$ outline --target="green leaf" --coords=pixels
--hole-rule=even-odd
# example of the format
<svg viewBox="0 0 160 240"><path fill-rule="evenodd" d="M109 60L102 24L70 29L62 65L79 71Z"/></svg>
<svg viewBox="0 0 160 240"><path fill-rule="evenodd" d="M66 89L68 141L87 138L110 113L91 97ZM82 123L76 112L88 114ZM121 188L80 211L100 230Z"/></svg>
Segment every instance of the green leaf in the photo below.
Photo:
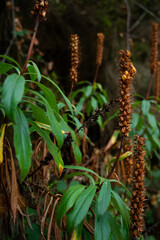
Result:
<svg viewBox="0 0 160 240"><path fill-rule="evenodd" d="M153 129L156 128L157 128L157 122L155 117L152 113L148 113L147 115L147 119L149 124Z"/></svg>
<svg viewBox="0 0 160 240"><path fill-rule="evenodd" d="M115 220L115 219L110 212L106 212L107 222L108 223L109 223L112 234L110 235L112 235L114 240L123 240L123 238L118 225L116 221Z"/></svg>
<svg viewBox="0 0 160 240"><path fill-rule="evenodd" d="M28 61L32 63L34 68L37 75L38 82L42 81L41 80L41 74L38 67L37 66L33 61Z"/></svg>
<svg viewBox="0 0 160 240"><path fill-rule="evenodd" d="M72 142L73 152L75 156L75 158L78 164L80 164L82 159L82 154L78 146L75 142Z"/></svg>
<svg viewBox="0 0 160 240"><path fill-rule="evenodd" d="M88 86L85 88L85 92L84 93L86 98L87 98L91 95L93 87L92 89L92 86Z"/></svg>
<svg viewBox="0 0 160 240"><path fill-rule="evenodd" d="M99 220L101 216L102 217L106 211L110 203L111 197L111 186L110 181L106 179L102 185L101 189L98 196L97 203L97 212L98 218Z"/></svg>
<svg viewBox="0 0 160 240"><path fill-rule="evenodd" d="M150 107L150 101L146 100L143 100L142 103L142 112L145 117L149 111Z"/></svg>
<svg viewBox="0 0 160 240"><path fill-rule="evenodd" d="M15 67L14 66L10 64L6 63L0 63L0 74L3 74L7 72L11 69Z"/></svg>
<svg viewBox="0 0 160 240"><path fill-rule="evenodd" d="M72 207L75 202L77 198L81 193L84 190L85 186L78 184L80 185L76 185L69 187L63 196L61 201L57 209L56 214L56 220L59 227L61 226L61 220L62 218L68 210Z"/></svg>
<svg viewBox="0 0 160 240"><path fill-rule="evenodd" d="M84 171L89 172L95 175L99 178L101 178L97 175L99 174L97 174L93 171L87 168L80 166L79 166L65 165L64 168L78 170L80 170Z"/></svg>
<svg viewBox="0 0 160 240"><path fill-rule="evenodd" d="M0 58L4 58L14 63L18 66L19 69L21 69L21 68L17 61L16 61L12 58L8 56L4 55L0 55Z"/></svg>
<svg viewBox="0 0 160 240"><path fill-rule="evenodd" d="M31 157L32 153L31 142L29 133L29 129L27 121L22 111L18 108L17 108L15 112L15 125L13 126L14 128L14 145L16 153L17 159L18 159L21 172L21 181L23 181L27 175L29 171L31 164Z"/></svg>
<svg viewBox="0 0 160 240"><path fill-rule="evenodd" d="M42 76L42 77L51 83L60 93L66 102L72 114L73 114L73 111L71 102L69 100L64 94L58 86L58 85L54 83L51 79L43 75Z"/></svg>
<svg viewBox="0 0 160 240"><path fill-rule="evenodd" d="M2 93L2 104L4 108L6 113L11 120L13 121L14 119L14 113L16 108L18 104L21 100L23 96L24 90L25 81L24 77L15 73L9 75L6 79L3 86Z"/></svg>
<svg viewBox="0 0 160 240"><path fill-rule="evenodd" d="M42 90L44 94L46 99L52 108L52 109L58 113L59 113L59 111L56 100L54 93L48 88L42 84L40 83L38 83L38 85Z"/></svg>
<svg viewBox="0 0 160 240"><path fill-rule="evenodd" d="M51 140L48 133L40 128L36 123L31 120L28 119L28 120L30 123L35 129L39 135L43 138L47 145L49 152L51 153L56 164L60 173L62 172L64 164L61 156L61 153L57 147Z"/></svg>
<svg viewBox="0 0 160 240"><path fill-rule="evenodd" d="M76 107L76 109L79 113L81 111L84 105L84 103L86 99L83 97L81 97L79 102L78 103Z"/></svg>
<svg viewBox="0 0 160 240"><path fill-rule="evenodd" d="M32 81L35 81L37 77L37 74L35 69L34 66L29 64L30 65L27 65L28 70L30 77Z"/></svg>
<svg viewBox="0 0 160 240"><path fill-rule="evenodd" d="M96 186L90 185L87 189L82 192L77 199L73 207L69 213L68 212L67 219L67 228L69 232L72 232L73 229L81 223L81 222L85 217L86 216L93 199L97 188Z"/></svg>
<svg viewBox="0 0 160 240"><path fill-rule="evenodd" d="M124 202L122 200L116 192L112 190L112 201L114 205L120 213L121 214L124 221L125 226L126 224L127 229L129 229L130 222L130 218L128 209Z"/></svg>
<svg viewBox="0 0 160 240"><path fill-rule="evenodd" d="M102 217L101 216L99 220L97 210L96 208L95 217L95 222L94 235L94 239L97 240L103 240L110 239L111 231L110 224L109 224L107 212L104 213ZM96 202L96 207L97 205L97 200Z"/></svg>
<svg viewBox="0 0 160 240"><path fill-rule="evenodd" d="M60 148L61 148L63 144L64 140L64 135L63 135L60 123L58 122L54 113L52 109L48 103L46 100L46 103L47 113L51 127L51 129L57 141L59 149Z"/></svg>
<svg viewBox="0 0 160 240"><path fill-rule="evenodd" d="M93 109L94 109L98 108L98 104L96 99L93 97L91 97L91 105Z"/></svg>
<svg viewBox="0 0 160 240"><path fill-rule="evenodd" d="M36 105L32 104L32 107L31 105L33 113L37 122L46 123L44 124L49 124L49 119L48 119L44 110L44 109L41 108Z"/></svg>

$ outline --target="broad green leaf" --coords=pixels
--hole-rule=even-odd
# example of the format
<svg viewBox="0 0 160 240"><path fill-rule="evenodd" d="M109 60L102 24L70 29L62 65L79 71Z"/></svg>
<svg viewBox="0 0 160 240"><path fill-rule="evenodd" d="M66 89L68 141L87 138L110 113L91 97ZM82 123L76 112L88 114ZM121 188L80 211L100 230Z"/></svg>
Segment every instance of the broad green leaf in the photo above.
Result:
<svg viewBox="0 0 160 240"><path fill-rule="evenodd" d="M57 141L59 149L60 148L61 148L63 144L64 140L64 134L63 136L61 127L60 123L57 120L52 108L50 106L46 100L46 105L47 113L51 127L51 129Z"/></svg>
<svg viewBox="0 0 160 240"><path fill-rule="evenodd" d="M46 99L52 108L52 109L58 113L59 113L59 110L57 105L55 96L53 92L48 88L42 84L40 82L38 85L42 90L44 94Z"/></svg>
<svg viewBox="0 0 160 240"><path fill-rule="evenodd" d="M66 102L72 114L73 114L73 111L71 102L69 100L64 94L58 86L58 85L54 83L51 79L43 75L42 76L42 77L51 83L60 93Z"/></svg>
<svg viewBox="0 0 160 240"><path fill-rule="evenodd" d="M142 103L142 112L145 117L149 111L150 107L150 101L146 100L143 100Z"/></svg>
<svg viewBox="0 0 160 240"><path fill-rule="evenodd" d="M3 162L3 145L5 144L3 144L5 132L6 124L4 124L1 126L0 133L0 166Z"/></svg>
<svg viewBox="0 0 160 240"><path fill-rule="evenodd" d="M66 192L65 192L59 205L56 212L56 220L59 227L61 226L61 220L62 218L66 213L73 205L78 197L84 189L85 187L85 186L78 184L79 185L75 185L68 188Z"/></svg>
<svg viewBox="0 0 160 240"><path fill-rule="evenodd" d="M37 75L38 82L42 81L41 80L41 74L38 67L37 66L33 61L28 61L32 63Z"/></svg>
<svg viewBox="0 0 160 240"><path fill-rule="evenodd" d="M82 192L77 199L73 207L69 213L68 212L67 219L67 228L69 232L72 232L73 229L81 223L81 222L85 217L86 216L93 199L97 188L96 186L90 185L87 189Z"/></svg>
<svg viewBox="0 0 160 240"><path fill-rule="evenodd" d="M125 186L122 182L119 182L119 181L115 179L110 179L112 180L108 180L112 183L113 182L117 183L123 187L128 194L128 195L131 199L132 194L131 193Z"/></svg>
<svg viewBox="0 0 160 240"><path fill-rule="evenodd" d="M18 108L17 107L15 114L15 125L13 126L14 128L14 145L16 153L17 159L18 159L21 172L21 181L23 181L27 175L29 171L31 164L31 157L32 153L31 142L30 137L28 124L26 119L22 111Z"/></svg>
<svg viewBox="0 0 160 240"><path fill-rule="evenodd" d="M111 232L110 224L108 220L108 217L107 212L104 213L102 217L101 216L99 220L97 210L96 208L95 216L95 220L94 235L94 239L97 240L105 240L110 238ZM97 200L96 202L96 207L97 205Z"/></svg>
<svg viewBox="0 0 160 240"><path fill-rule="evenodd" d="M28 119L28 120L30 123L35 129L39 135L43 138L47 145L49 151L52 155L53 156L53 160L54 160L58 168L60 174L62 173L64 165L62 158L61 153L54 143L52 141L50 138L48 133L40 128L36 123L31 120Z"/></svg>
<svg viewBox="0 0 160 240"><path fill-rule="evenodd" d="M110 181L106 179L102 185L102 186L99 193L97 201L97 210L98 220L103 216L107 209L110 203L111 197L111 186Z"/></svg>
<svg viewBox="0 0 160 240"><path fill-rule="evenodd" d="M85 92L84 93L86 98L88 98L91 94L93 89L92 86L88 86L85 88Z"/></svg>
<svg viewBox="0 0 160 240"><path fill-rule="evenodd" d="M78 112L82 111L84 104L84 102L87 100L83 97L81 97L76 107L76 109Z"/></svg>
<svg viewBox="0 0 160 240"><path fill-rule="evenodd" d="M120 213L124 221L125 226L126 224L127 229L129 229L130 222L130 218L128 209L124 202L122 200L116 192L112 190L112 201L114 205Z"/></svg>
<svg viewBox="0 0 160 240"><path fill-rule="evenodd" d="M96 99L93 97L91 97L91 105L93 109L94 109L98 108L98 104Z"/></svg>
<svg viewBox="0 0 160 240"><path fill-rule="evenodd" d="M112 234L114 240L123 240L123 238L118 225L116 221L115 220L115 219L110 212L106 212L107 223L109 223Z"/></svg>
<svg viewBox="0 0 160 240"><path fill-rule="evenodd" d="M75 142L72 142L73 152L75 156L75 158L78 164L80 164L82 159L82 154L78 146Z"/></svg>
<svg viewBox="0 0 160 240"><path fill-rule="evenodd" d="M148 113L147 115L147 119L149 124L153 129L156 128L157 128L157 122L155 117L152 113Z"/></svg>
<svg viewBox="0 0 160 240"><path fill-rule="evenodd" d="M31 105L33 113L35 117L35 120L38 122L40 122L48 125L49 123L49 119L48 119L44 110L44 109L41 108L36 105L33 104Z"/></svg>
<svg viewBox="0 0 160 240"><path fill-rule="evenodd" d="M95 175L99 178L101 178L97 175L99 174L97 174L93 171L88 168L87 168L80 166L79 166L65 165L64 168L78 170L89 172Z"/></svg>
<svg viewBox="0 0 160 240"><path fill-rule="evenodd" d="M0 58L4 58L14 63L18 66L19 69L21 69L21 68L17 61L16 61L12 58L8 56L4 55L0 55Z"/></svg>
<svg viewBox="0 0 160 240"><path fill-rule="evenodd" d="M3 74L7 72L11 69L15 67L14 66L10 64L6 63L0 63L0 74Z"/></svg>
<svg viewBox="0 0 160 240"><path fill-rule="evenodd" d="M24 90L25 81L24 77L15 73L9 75L6 79L3 86L2 93L2 104L4 108L6 113L11 120L14 121L14 113L18 104L21 100L23 96Z"/></svg>
<svg viewBox="0 0 160 240"><path fill-rule="evenodd" d="M29 64L30 65L27 65L28 70L30 77L32 81L35 81L37 77L37 74L35 69L34 66Z"/></svg>

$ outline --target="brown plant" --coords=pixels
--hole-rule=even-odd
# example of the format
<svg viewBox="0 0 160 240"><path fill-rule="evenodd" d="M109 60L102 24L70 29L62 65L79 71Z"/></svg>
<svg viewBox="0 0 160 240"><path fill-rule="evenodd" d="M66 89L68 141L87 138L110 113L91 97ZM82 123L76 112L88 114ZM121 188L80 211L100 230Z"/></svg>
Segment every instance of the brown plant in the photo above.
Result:
<svg viewBox="0 0 160 240"><path fill-rule="evenodd" d="M127 178L127 182L129 185L132 181L133 175L133 158L131 154L130 156L128 156L125 160L125 166ZM132 151L132 141L130 137L127 137L125 140L125 142L123 148L125 152L128 151Z"/></svg>
<svg viewBox="0 0 160 240"><path fill-rule="evenodd" d="M145 167L145 161L144 159L145 155L145 151L143 150L144 142L144 138L135 135L134 144L134 164L135 162L134 169L134 181L131 204L131 210L130 214L131 222L132 240L136 240L140 236L143 231L143 205L145 196L144 193L144 179L145 173L144 175Z"/></svg>
<svg viewBox="0 0 160 240"><path fill-rule="evenodd" d="M130 91L130 85L134 75L136 73L136 69L135 68L130 60L130 51L126 50L127 51L120 50L119 55L120 53L120 70L119 68L120 76L120 92L119 107L120 111L119 118L119 124L120 130L123 136L128 137L129 135L130 128L129 127L131 119L131 105L130 96L131 98Z"/></svg>
<svg viewBox="0 0 160 240"><path fill-rule="evenodd" d="M158 24L154 22L152 22L152 32L151 47L151 57L150 68L151 74L155 73L156 71L157 66L158 54Z"/></svg>
<svg viewBox="0 0 160 240"><path fill-rule="evenodd" d="M77 83L78 79L78 74L79 58L79 38L77 34L72 34L71 37L70 41L71 53L71 63L70 74L70 78L73 83Z"/></svg>

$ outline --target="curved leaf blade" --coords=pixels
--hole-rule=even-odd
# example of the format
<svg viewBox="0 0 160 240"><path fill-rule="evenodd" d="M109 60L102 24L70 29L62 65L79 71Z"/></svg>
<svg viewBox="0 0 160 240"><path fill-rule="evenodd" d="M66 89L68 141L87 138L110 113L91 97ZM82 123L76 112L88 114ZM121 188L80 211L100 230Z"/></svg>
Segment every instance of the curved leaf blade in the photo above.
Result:
<svg viewBox="0 0 160 240"><path fill-rule="evenodd" d="M78 184L80 185L76 185L69 187L63 196L63 197L57 209L56 214L56 220L59 227L60 227L61 223L61 220L62 218L68 210L72 207L75 202L77 198L81 193L84 190L85 186Z"/></svg>
<svg viewBox="0 0 160 240"><path fill-rule="evenodd" d="M101 216L102 217L106 211L110 203L111 197L111 186L110 181L106 179L102 185L101 189L99 193L99 195L97 201L97 212L98 218L99 220Z"/></svg>
<svg viewBox="0 0 160 240"><path fill-rule="evenodd" d="M86 216L90 206L95 194L97 187L92 185L90 185L87 189L82 192L77 199L72 209L68 214L67 219L67 228L69 232L72 232L73 229L81 223L81 222L85 217Z"/></svg>
<svg viewBox="0 0 160 240"><path fill-rule="evenodd" d="M6 79L3 86L2 91L2 104L4 108L6 113L11 120L14 121L14 113L18 104L21 100L23 96L24 90L25 81L24 77L15 73L9 75Z"/></svg>
<svg viewBox="0 0 160 240"><path fill-rule="evenodd" d="M17 123L13 126L14 128L14 143L17 159L18 159L21 172L21 181L23 181L27 175L29 171L31 164L31 157L32 153L31 142L30 137L28 124L26 119L22 111L18 108L16 109L15 118L15 123Z"/></svg>

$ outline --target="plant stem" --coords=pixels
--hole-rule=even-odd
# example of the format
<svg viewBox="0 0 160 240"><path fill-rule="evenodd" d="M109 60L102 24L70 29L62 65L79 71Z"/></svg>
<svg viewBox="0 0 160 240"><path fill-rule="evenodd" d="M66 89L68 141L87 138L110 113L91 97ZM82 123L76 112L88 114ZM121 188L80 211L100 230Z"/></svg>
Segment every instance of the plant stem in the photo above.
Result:
<svg viewBox="0 0 160 240"><path fill-rule="evenodd" d="M96 83L99 71L99 67L101 66L97 65L94 78L93 82L93 86L95 82Z"/></svg>
<svg viewBox="0 0 160 240"><path fill-rule="evenodd" d="M32 51L35 40L35 39L37 32L39 24L39 13L36 18L35 24L34 31L31 41L27 56L27 57L22 69L21 74L23 76L26 70L27 66L27 62L29 61Z"/></svg>
<svg viewBox="0 0 160 240"><path fill-rule="evenodd" d="M74 82L72 80L70 92L69 94L69 98L68 96L69 100L70 100L72 93L74 85Z"/></svg>
<svg viewBox="0 0 160 240"><path fill-rule="evenodd" d="M150 81L149 82L148 89L146 97L147 100L150 95L151 88L153 79L153 74L151 74Z"/></svg>
<svg viewBox="0 0 160 240"><path fill-rule="evenodd" d="M123 146L124 136L122 136L121 143L117 157L115 162L111 170L108 174L107 179L109 179L114 170L120 156L121 152Z"/></svg>

